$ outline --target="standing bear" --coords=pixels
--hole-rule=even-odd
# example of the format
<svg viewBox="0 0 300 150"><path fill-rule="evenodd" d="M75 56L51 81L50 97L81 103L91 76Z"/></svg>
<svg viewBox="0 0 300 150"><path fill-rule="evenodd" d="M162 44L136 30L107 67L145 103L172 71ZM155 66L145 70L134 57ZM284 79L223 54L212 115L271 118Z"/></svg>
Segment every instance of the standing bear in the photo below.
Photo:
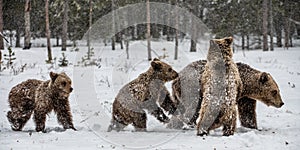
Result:
<svg viewBox="0 0 300 150"><path fill-rule="evenodd" d="M146 124L147 118L146 113L144 109L148 111L152 115L156 117L160 122L167 123L169 119L157 103L159 103L160 99L166 99L168 103L162 103L164 109L169 109L173 108L167 105L169 104L173 104L172 100L165 86L164 85L165 83L174 79L178 76L177 72L173 70L171 66L155 58L151 63L151 67L144 73L140 74L138 77L121 88L115 99L113 103L112 117L111 124L108 128L108 131L115 130L119 131L126 127L127 125L132 124L136 131L146 131Z"/></svg>
<svg viewBox="0 0 300 150"><path fill-rule="evenodd" d="M273 78L269 73L263 72L253 68L246 64L238 62L237 65L243 85L243 88L241 92L241 95L238 101L238 114L241 125L248 128L252 128L257 129L256 110L256 101L260 101L268 105L273 107L280 108L284 104L281 98L280 91L278 86L276 82ZM187 65L183 70L179 72L179 76L174 81L173 79L172 88L174 99L180 104L176 109L182 109L185 111L176 111L178 113L170 118L170 121L167 126L169 128L173 128L180 129L187 125L193 128L196 126L196 119L198 118L202 100L202 92L200 86L202 84L200 79L201 79L207 60L198 60Z"/></svg>
<svg viewBox="0 0 300 150"><path fill-rule="evenodd" d="M64 73L57 74L57 73L50 72L50 80L44 81L30 79L21 83L17 85L12 88L9 94L9 105L12 111L8 111L7 116L8 120L11 124L12 130L21 131L24 126L34 112L34 117L33 117L36 127L35 131L39 132L40 131L45 132L45 127L46 115L53 110L57 114L57 118L58 122L62 125L64 129L71 129L76 130L73 125L71 112L68 98L73 89L71 86L71 79Z"/></svg>
<svg viewBox="0 0 300 150"><path fill-rule="evenodd" d="M197 135L202 136L208 134L210 130L223 126L223 135L226 136L233 135L236 127L236 117L237 113L236 106L236 101L238 97L239 92L242 88L242 82L236 65L232 59L232 52L231 45L233 40L231 36L223 39L215 39L210 41L210 47L208 51L207 59L207 63L204 70L201 80L201 89L203 92L203 100L201 104L201 109L200 109L197 127Z"/></svg>

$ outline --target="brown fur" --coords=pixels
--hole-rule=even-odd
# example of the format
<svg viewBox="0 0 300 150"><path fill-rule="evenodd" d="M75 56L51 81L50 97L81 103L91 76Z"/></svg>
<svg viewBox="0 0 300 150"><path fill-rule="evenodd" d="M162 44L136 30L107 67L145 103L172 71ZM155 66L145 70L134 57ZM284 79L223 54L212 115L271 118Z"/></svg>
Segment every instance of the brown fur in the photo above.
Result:
<svg viewBox="0 0 300 150"><path fill-rule="evenodd" d="M263 101L267 101L264 103L269 103L275 107L281 106L277 104L283 104L279 91L277 84L270 75L269 83L264 86L258 86L260 79L263 72L257 70L244 63L237 63L237 65L243 85L243 91L241 97L238 101L239 118L242 126L249 128L257 129L256 110L256 100ZM183 127L184 123L189 125L193 128L196 124L196 119L198 118L202 100L200 87L201 83L200 79L204 70L204 67L207 61L205 60L200 60L192 63L186 66L183 70L179 72L179 76L173 81L172 85L173 93L175 101L179 101L185 108L189 108L175 116L170 119L170 124L169 122L167 128L174 128L179 129ZM196 93L192 91L199 91L200 89L200 94L198 93L191 97L185 97L184 94L186 95L192 93ZM199 80L200 84L195 85L187 87L186 86L194 82L194 80ZM278 91L278 96L272 96L271 92L275 90ZM266 91L264 92L256 93L255 89L258 88L262 91ZM251 98L247 97L252 94ZM265 95L259 95L263 93ZM267 102L271 100L273 102Z"/></svg>
<svg viewBox="0 0 300 150"><path fill-rule="evenodd" d="M58 74L51 72L50 73L51 80L43 81L31 79L23 82L19 84L12 88L9 94L9 103L11 110L7 114L8 119L12 126L11 126L13 130L19 131L23 128L26 123L30 118L33 112L34 114L34 119L36 126L36 130L37 132L41 131L45 132L45 127L46 115L53 110L57 115L57 119L60 124L66 129L72 129L76 130L73 125L72 121L72 117L70 109L69 102L68 98L73 89L71 86L71 79L64 73Z"/></svg>
<svg viewBox="0 0 300 150"><path fill-rule="evenodd" d="M197 128L197 135L203 136L204 134L208 134L210 130L223 126L223 135L226 136L233 135L236 127L236 117L237 113L236 106L236 101L238 97L239 92L242 87L242 83L239 74L236 64L232 61L232 48L231 50L232 38L230 37L228 38L212 40L210 42L210 46L207 57L207 63L204 70L201 80L201 89L203 92L203 99L199 113Z"/></svg>
<svg viewBox="0 0 300 150"><path fill-rule="evenodd" d="M284 105L283 101L282 101L279 88L277 84L270 74L265 72L261 72L252 68L248 65L237 63L240 72L244 78L241 78L243 83L243 89L241 93L241 97L238 101L238 106L239 116L241 123L241 125L250 128L258 129L257 128L256 114L255 110L256 106L256 101L254 100L258 100L262 102L268 106L273 106L277 108L279 108Z"/></svg>
<svg viewBox="0 0 300 150"><path fill-rule="evenodd" d="M174 79L178 76L177 72L172 69L169 65L155 58L151 63L151 67L146 72L139 75L139 77L122 87L115 99L113 103L113 108L111 125L109 126L108 131L115 130L119 131L128 125L132 123L136 131L146 131L146 122L147 118L146 113L143 109L145 109L154 116L160 121L166 123L169 121L169 118L165 115L163 111L157 104L161 99L167 98L167 103L171 103L172 100L169 94L165 88L164 83L170 81ZM167 109L171 109L166 106L168 104L160 103Z"/></svg>

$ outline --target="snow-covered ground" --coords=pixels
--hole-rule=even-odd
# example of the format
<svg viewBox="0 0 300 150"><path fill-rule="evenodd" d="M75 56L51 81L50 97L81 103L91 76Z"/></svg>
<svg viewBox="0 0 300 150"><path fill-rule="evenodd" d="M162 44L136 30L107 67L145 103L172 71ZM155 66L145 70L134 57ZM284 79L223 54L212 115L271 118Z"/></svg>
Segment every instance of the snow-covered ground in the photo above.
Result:
<svg viewBox="0 0 300 150"><path fill-rule="evenodd" d="M279 85L282 98L285 104L281 109L266 106L258 101L257 112L259 130L252 130L238 126L236 133L229 137L223 137L221 129L216 130L206 137L198 137L195 130L175 130L167 129L164 124L159 123L154 117L148 115L148 132L133 132L133 126L128 126L123 132L106 132L110 120L111 104L122 85L135 78L150 66L147 60L146 41L130 43L130 59L126 61L126 53L117 46L117 50L111 51L109 46L105 47L100 44L92 46L95 53L97 66L91 66L83 67L82 58L88 47L79 46L79 52L70 52L71 48L65 53L70 64L68 67L58 67L58 61L62 53L58 47L52 49L57 62L52 65L44 63L47 57L46 48L33 48L29 50L24 50L13 48L16 54L15 66L16 70L22 65L27 64L24 71L15 76L11 70L4 70L0 75L0 149L114 149L137 148L168 149L279 149L300 149L300 94L299 90L300 82L300 47L287 49L277 48L272 52L264 52L260 50L246 51L237 50L234 56L234 60L244 62L257 69L268 72L272 75ZM74 91L70 97L71 107L75 126L79 131L68 130L64 132L56 120L56 116L52 113L47 116L46 127L47 133L38 133L34 131L35 127L31 118L21 132L12 131L6 117L6 113L9 109L7 100L10 89L20 82L31 78L48 80L50 71L59 72L63 71L73 78ZM174 43L168 42L152 42L153 57L166 56L162 60L172 65L175 70L179 71L189 63L199 59L205 59L208 46L208 42L199 43L197 53L189 53L189 41L180 42L179 53L179 60L174 61ZM167 86L171 90L169 82Z"/></svg>

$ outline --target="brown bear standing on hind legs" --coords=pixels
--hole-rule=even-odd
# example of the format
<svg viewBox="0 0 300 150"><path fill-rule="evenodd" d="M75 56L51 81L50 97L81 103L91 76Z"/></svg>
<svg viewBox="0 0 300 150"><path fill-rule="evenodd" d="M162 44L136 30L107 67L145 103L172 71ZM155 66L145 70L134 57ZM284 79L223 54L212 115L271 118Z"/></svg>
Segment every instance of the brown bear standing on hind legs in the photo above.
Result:
<svg viewBox="0 0 300 150"><path fill-rule="evenodd" d="M45 132L45 127L46 115L53 110L57 114L57 118L58 122L62 125L64 129L71 129L76 130L73 125L71 112L68 98L73 89L71 86L71 79L64 73L57 74L57 73L50 72L51 80L43 81L31 79L23 82L17 85L12 88L9 94L9 104L12 111L8 111L7 116L13 130L17 131L21 131L24 126L29 119L33 112L34 114L34 121L36 125L36 131L39 132L40 131Z"/></svg>
<svg viewBox="0 0 300 150"><path fill-rule="evenodd" d="M260 101L264 103L269 106L273 106L279 108L284 104L282 101L279 88L276 82L270 74L265 72L262 72L253 68L246 64L242 63L236 63L238 68L243 85L243 88L241 92L241 96L238 101L238 115L242 126L249 128L257 129L256 110L256 101ZM184 107L184 111L181 111L177 114L171 117L167 127L170 128L180 129L184 127L184 124L188 125L193 128L196 124L196 119L198 118L202 100L202 92L200 86L202 84L200 79L201 79L204 68L207 62L206 60L200 60L191 63L185 67L182 71L179 72L179 76L173 81L172 86L174 99L181 105L176 108L183 109L179 107Z"/></svg>
<svg viewBox="0 0 300 150"><path fill-rule="evenodd" d="M197 135L203 136L208 134L210 130L223 126L223 135L226 136L233 135L236 127L236 117L237 113L236 106L236 101L238 97L239 92L242 88L242 82L236 65L232 59L232 52L231 45L233 40L232 37L221 39L215 39L210 41L210 47L208 51L207 59L207 63L204 70L201 80L201 89L203 92L203 100L201 104L201 109L200 109L197 127Z"/></svg>
<svg viewBox="0 0 300 150"><path fill-rule="evenodd" d="M159 101L159 99L164 99L166 96L169 102L171 100L170 96L164 86L165 83L174 79L178 76L177 72L173 70L171 66L155 58L151 63L151 67L144 73L140 74L138 77L121 88L113 103L113 108L111 124L108 128L108 131L115 130L119 131L131 123L134 126L136 131L146 131L146 123L147 119L146 112L142 109L145 109L154 116L161 122L166 123L169 121L169 118L165 115L163 111L157 104ZM167 109L169 109L166 104L160 104Z"/></svg>

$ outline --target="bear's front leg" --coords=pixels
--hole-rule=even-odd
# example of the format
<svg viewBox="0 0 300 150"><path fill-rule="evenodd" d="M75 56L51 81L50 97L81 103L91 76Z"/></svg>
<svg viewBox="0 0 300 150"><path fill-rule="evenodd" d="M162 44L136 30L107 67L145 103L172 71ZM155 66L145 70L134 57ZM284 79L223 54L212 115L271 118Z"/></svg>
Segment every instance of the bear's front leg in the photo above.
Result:
<svg viewBox="0 0 300 150"><path fill-rule="evenodd" d="M163 102L160 104L161 108L162 108L167 112L170 114L174 114L177 108L176 104L174 103L170 95L171 94L166 94L165 97L160 97L159 100L163 99ZM161 95L163 95L162 93Z"/></svg>
<svg viewBox="0 0 300 150"><path fill-rule="evenodd" d="M67 100L64 101L67 102L58 106L60 107L54 107L54 111L55 111L57 115L57 119L59 123L63 126L64 129L72 129L76 131L77 129L74 127L72 119L72 115L70 109L69 104Z"/></svg>
<svg viewBox="0 0 300 150"><path fill-rule="evenodd" d="M257 129L256 111L256 100L250 99L252 98L245 97L238 99L238 104L239 118L242 126L245 127L253 129Z"/></svg>
<svg viewBox="0 0 300 150"><path fill-rule="evenodd" d="M170 120L164 113L162 109L155 103L157 102L152 99L149 100L145 101L142 105L143 109L147 109L149 113L157 118L158 121L159 119L159 121L164 123L168 123Z"/></svg>
<svg viewBox="0 0 300 150"><path fill-rule="evenodd" d="M225 119L224 118L223 131L223 136L227 136L234 135L234 134L236 127L236 113L237 113L236 109L233 108L231 111L230 113L229 111L229 115L224 117Z"/></svg>
<svg viewBox="0 0 300 150"><path fill-rule="evenodd" d="M36 131L39 132L41 131L45 133L46 131L45 132L45 128L46 114L48 113L41 111L35 111L34 114L34 121L36 125Z"/></svg>
<svg viewBox="0 0 300 150"><path fill-rule="evenodd" d="M158 121L159 119L159 121L164 123L168 123L170 120L164 113L162 109L158 107L155 107L157 108L149 112L151 113L151 114L157 118Z"/></svg>

